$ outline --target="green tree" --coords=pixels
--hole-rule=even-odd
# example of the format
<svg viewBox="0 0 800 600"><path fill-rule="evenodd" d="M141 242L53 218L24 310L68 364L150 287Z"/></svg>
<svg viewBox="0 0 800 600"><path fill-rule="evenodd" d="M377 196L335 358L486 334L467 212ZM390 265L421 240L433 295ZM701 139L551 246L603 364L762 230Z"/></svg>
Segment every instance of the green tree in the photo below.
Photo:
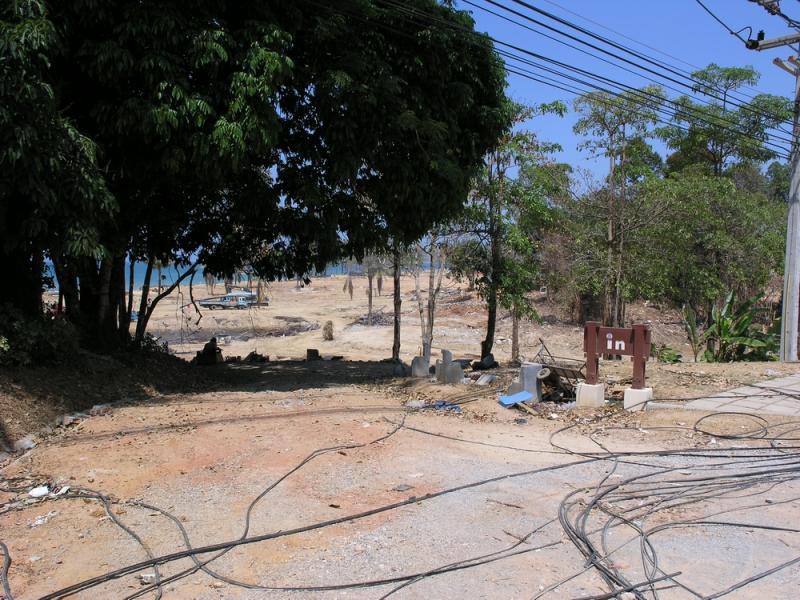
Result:
<svg viewBox="0 0 800 600"><path fill-rule="evenodd" d="M28 315L41 315L41 294L44 281L44 263L47 253L62 253L89 260L104 253L97 229L111 219L116 207L97 166L95 144L77 129L74 122L61 113L53 87L48 79L54 55L58 52L57 26L48 18L44 3L37 0L20 0L3 4L0 13L0 237L0 279L5 282L0 288L0 304L9 303Z"/></svg>
<svg viewBox="0 0 800 600"><path fill-rule="evenodd" d="M748 298L762 293L768 281L782 270L786 207L771 200L763 194L737 190L731 179L691 173L683 173L649 181L641 192L645 210L661 206L662 215L658 222L643 230L641 244L634 248L639 292L642 297L666 300L678 306L685 305L708 322L711 318L713 307L719 305L729 292Z"/></svg>
<svg viewBox="0 0 800 600"><path fill-rule="evenodd" d="M39 244L51 256L70 316L95 343L113 343L126 337L132 302L125 302L125 259L182 266L188 278L200 262L211 274L228 275L251 263L257 275L270 278L306 272L336 258L384 248L390 239L413 240L460 207L484 155L504 128L502 65L486 36L463 34L475 26L468 14L430 0L414 0L414 9L428 13L432 20L408 20L407 9L368 0L349 0L325 8L312 1L232 3L202 0L191 5L175 1L129 3L118 0L98 0L87 5L78 1L19 4L40 7L59 34L59 43L37 70L4 67L4 93L11 97L19 76L37 73L46 92L34 91L50 111L27 110L32 120L41 112L73 124L86 163L77 172L94 174L89 138L95 144L103 176L86 178L99 189L80 194L79 216L94 226L56 231L53 240ZM43 137L16 152L20 174L50 142ZM88 252L78 253L61 243L71 231L81 232ZM13 122L30 106L12 103L3 118ZM70 207L60 195L70 191L53 185L52 207ZM53 136L57 125L42 121L40 130ZM50 179L68 181L70 173L53 170ZM115 213L96 209L100 197ZM57 213L47 224L58 228ZM22 258L38 255L26 248ZM143 336L146 318L136 333Z"/></svg>
<svg viewBox="0 0 800 600"><path fill-rule="evenodd" d="M646 170L639 172L652 158L652 151L643 140L653 135L653 127L658 119L658 111L664 100L664 91L658 86L648 86L639 90L630 90L617 95L596 91L578 97L575 101L575 110L581 115L572 129L587 139L578 147L588 149L593 155L606 157L609 162L609 170L603 195L605 199L606 232L604 253L605 263L602 273L603 305L603 320L607 325L620 326L624 323L624 298L626 226L623 222L628 209L630 182L644 175Z"/></svg>
<svg viewBox="0 0 800 600"><path fill-rule="evenodd" d="M511 310L517 334L519 318L533 313L525 295L535 286L537 265L531 259L535 249L533 243L547 211L545 193L549 180L543 177L549 154L558 149L557 145L542 142L523 125L533 117L545 114L564 114L566 107L558 102L529 107L510 102L507 107L511 120L511 127L501 138L496 148L487 154L483 171L477 179L459 228L466 234L450 264L455 276L475 280L479 293L486 302L488 311L486 335L481 344L481 356L485 357L492 352L496 327L498 306Z"/></svg>
<svg viewBox="0 0 800 600"><path fill-rule="evenodd" d="M750 102L732 101L732 94L743 87L757 85L760 75L751 67L722 67L712 63L707 67L692 74L695 83L693 90L708 97L708 103L698 102L687 96L683 96L674 101L677 106L672 125L661 128L659 134L674 152L668 159L669 169L674 171L696 164L703 165L711 174L720 175L733 163L750 161L760 163L777 156L774 147L769 145L770 130L791 119L791 104L787 98L768 94L758 94Z"/></svg>

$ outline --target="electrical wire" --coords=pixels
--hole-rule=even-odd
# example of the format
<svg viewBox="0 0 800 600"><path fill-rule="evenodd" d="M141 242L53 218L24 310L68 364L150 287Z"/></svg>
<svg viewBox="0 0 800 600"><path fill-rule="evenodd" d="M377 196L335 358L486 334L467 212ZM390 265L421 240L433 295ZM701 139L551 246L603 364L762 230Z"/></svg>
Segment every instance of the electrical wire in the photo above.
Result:
<svg viewBox="0 0 800 600"><path fill-rule="evenodd" d="M743 44L747 45L747 40L741 37L739 33L733 30L720 18L712 11L700 0L695 0L698 5L716 21L721 25L732 35L738 38Z"/></svg>
<svg viewBox="0 0 800 600"><path fill-rule="evenodd" d="M790 454L775 453L774 447L719 447L708 453L698 452L698 448L628 452L616 452L605 447L595 436L616 428L597 427L589 432L589 438L602 450L598 453L577 451L555 441L555 437L578 426L574 424L553 432L550 439L551 445L562 453L583 459L544 468L508 474L474 482L341 518L260 536L242 537L234 541L193 548L180 521L162 509L138 501L127 504L155 511L171 519L181 532L188 550L147 560L52 593L44 598L64 597L78 591L87 590L123 575L188 557L194 561L195 566L160 580L161 585L176 580L202 568L214 578L244 587L290 591L313 591L336 590L397 584L384 597L426 578L464 569L561 544L565 540L557 540L517 551L518 546L553 522L545 522L510 547L419 572L390 578L340 584L268 587L239 582L204 567L219 555L201 561L197 555L220 551L225 552L240 545L309 531L383 512L406 505L512 478L609 461L614 466L595 484L572 491L560 502L557 519L569 539L589 563L565 580L550 586L536 597L546 595L565 582L594 569L608 582L611 592L590 598L609 598L628 590L637 597L658 597L658 583L667 582L698 597L719 598L797 564L800 557L785 561L742 579L722 590L704 597L680 578L681 572L665 572L659 565L655 536L675 528L696 527L714 527L795 533L800 530L786 526L740 521L719 521L718 515L762 508L761 504L738 505L689 520L672 519L649 528L645 524L650 519L665 516L682 507L718 501L731 501L775 491L779 485L799 482L800 475L800 447ZM648 428L654 430L691 431L699 435L740 442L764 443L797 428L800 421L794 420L771 427L762 417L745 413L716 413L698 418L692 425ZM638 540L646 580L633 583L608 558ZM742 432L729 433L709 429L712 416L722 421L745 418L753 423ZM319 449L312 453L255 498L248 511L279 483L322 454L335 450L338 446ZM463 443L494 444L439 434L407 425L401 420L385 435L372 442L383 441L403 428ZM619 529L631 530L633 535L612 549L609 544L609 533ZM622 466L646 470L613 483L608 482ZM107 504L109 499L98 492L80 490L69 498L90 497ZM133 598L158 588L153 584L128 597ZM682 469L690 469L698 475L675 477ZM528 452L532 449L495 445L506 450ZM692 458L693 463L675 462L678 457ZM794 502L797 497L777 501L774 505Z"/></svg>
<svg viewBox="0 0 800 600"><path fill-rule="evenodd" d="M639 52L592 31L535 6L523 0L509 0L515 4L534 12L589 37L598 42L606 44L617 50L630 55L630 59L589 42L513 9L494 0L479 0L497 7L501 8L526 20L614 58L636 68L696 92L696 86L707 87L707 83L698 79L691 75L687 76L679 71L668 66L662 61L657 61ZM732 105L758 116L767 117L778 119L779 115L763 112L736 101L731 101ZM719 101L729 101L719 90L715 93L705 89L705 94ZM782 118L782 122L790 123L790 119ZM667 74L661 73L656 69L664 70Z"/></svg>
<svg viewBox="0 0 800 600"><path fill-rule="evenodd" d="M692 108L687 108L668 99L659 99L664 103L675 106L676 110L671 113L667 112L668 117L682 116L690 118L698 123L718 127L723 131L732 132L769 147L779 158L788 159L789 150L785 147L770 141L770 137L791 144L791 139L777 135L769 136L765 139L731 127L724 126L733 122L721 116L718 122L710 121ZM409 16L424 21L428 26L432 23L461 31L472 36L483 37L484 34L477 34L473 30L439 18L434 15L397 3L392 0L379 0L384 4L388 5ZM559 84L544 76L535 76L519 68L507 66L506 71L575 95L584 95L592 92L593 84L585 81L581 82L590 89L583 90L571 88L566 84ZM491 36L484 36L495 44L529 56L547 61L560 67L578 71L589 72L513 44L508 43ZM648 93L615 81L615 86L633 91L634 95L646 97ZM685 131L689 129L662 117L658 122L675 126ZM499 53L508 57L510 53L516 60L525 63L529 60L506 51ZM621 94L605 88L601 89L614 98L620 98ZM764 116L769 116L745 106L741 107ZM574 80L574 77L567 76L555 71L561 77ZM678 82L687 87L691 87L689 84ZM643 100L642 104L645 108L648 104ZM594 78L600 77L593 74L588 75ZM347 13L336 8L337 12ZM712 93L711 97L718 97Z"/></svg>
<svg viewBox="0 0 800 600"><path fill-rule="evenodd" d="M0 583L4 596L4 600L15 600L10 588L9 579L9 573L12 562L11 556L8 548L4 542L0 541L0 549L3 554L3 562L0 568Z"/></svg>

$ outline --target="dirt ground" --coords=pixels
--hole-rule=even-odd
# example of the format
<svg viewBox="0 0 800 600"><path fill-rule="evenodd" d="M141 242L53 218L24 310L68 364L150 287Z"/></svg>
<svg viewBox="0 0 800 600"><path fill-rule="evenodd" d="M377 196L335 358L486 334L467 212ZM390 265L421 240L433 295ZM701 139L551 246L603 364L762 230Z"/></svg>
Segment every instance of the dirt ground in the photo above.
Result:
<svg viewBox="0 0 800 600"><path fill-rule="evenodd" d="M367 281L365 277L353 277L354 291L352 300L343 292L344 276L313 279L310 286L300 287L289 281L272 284L269 289L270 306L241 310L203 310L200 316L189 302L187 290L168 298L157 307L149 327L151 332L170 346L177 356L189 359L213 336L219 338L225 356L245 356L254 350L274 360L301 359L305 357L307 348L318 348L322 355L341 356L348 360L380 360L391 356L392 334L392 310L391 281L384 281L383 295L373 297L374 326L366 327L367 305ZM638 303L628 309L632 320L650 323L653 342L658 346L664 344L682 353L683 362L675 364L648 363L648 383L658 398L685 398L707 394L799 371L799 366L776 363L719 364L695 363L678 312ZM476 293L467 291L465 285L445 280L435 322L434 349L450 349L457 358L479 359L486 319L485 306ZM582 328L564 321L563 310L542 295L537 303L540 322L526 321L521 324L521 354L523 360L532 360L544 342L553 355L582 359ZM420 351L420 321L412 277L403 277L401 287L403 300L401 358L408 364ZM500 364L507 364L511 351L511 319L501 312L493 352ZM630 360L604 362L600 370L611 386L631 375ZM330 319L334 328L334 341L323 341L321 326ZM204 285L194 289L195 300L211 295ZM225 293L221 285L216 285L215 294Z"/></svg>
<svg viewBox="0 0 800 600"><path fill-rule="evenodd" d="M70 597L103 598L157 597L152 566L130 566L158 556L162 597L179 599L254 598L493 598L596 598L634 588L639 598L695 598L726 591L729 598L795 598L800 581L800 501L794 420L670 410L628 414L615 407L583 412L543 404L535 416L499 407L495 399L515 374L503 368L493 386L443 385L393 376L394 364L380 361L390 353L391 326L352 325L367 312L362 280L357 279L353 301L341 292L343 279L331 277L297 290L292 282L272 286L269 308L205 312L199 326L188 326L173 298L157 310L152 329L181 357L189 358L212 335L231 339L221 347L228 357L255 350L274 359L262 364L233 363L204 369L177 362L134 363L127 369L143 376L138 386L113 375L120 365L86 358L87 374L56 372L66 387L77 381L104 380L103 395L116 403L35 435L36 448L0 461L0 538L12 559L7 579L14 598ZM797 371L777 364L717 365L686 363L647 367L657 398L689 397ZM437 322L435 346L452 349L457 357L475 357L485 316L478 300L451 286ZM541 302L544 324L524 324L524 354L531 359L542 337L554 354L580 357L581 330L564 324ZM44 371L7 377L0 399L9 405L44 403ZM404 295L403 359L409 360L419 345L410 291ZM319 328L278 338L275 334L299 319L314 323L334 322L335 341L323 343ZM656 342L679 348L679 326L652 315ZM74 410L98 399L97 391L71 389L68 402L47 410ZM631 374L628 362L601 365L612 386ZM502 364L508 359L510 322L502 321L495 354ZM408 410L410 400L456 402L459 408ZM5 425L12 440L33 422L22 415ZM308 347L345 360L300 362ZM68 591L70 586L121 570L114 578ZM50 494L34 499L28 492L43 484ZM223 543L192 556L169 555ZM390 312L390 297L381 296L375 306Z"/></svg>

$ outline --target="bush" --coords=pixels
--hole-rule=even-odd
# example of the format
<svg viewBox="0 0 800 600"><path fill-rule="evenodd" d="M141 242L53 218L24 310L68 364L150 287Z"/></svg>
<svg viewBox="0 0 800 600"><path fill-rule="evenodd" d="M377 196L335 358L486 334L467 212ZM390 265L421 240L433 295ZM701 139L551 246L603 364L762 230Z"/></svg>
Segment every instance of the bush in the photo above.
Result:
<svg viewBox="0 0 800 600"><path fill-rule="evenodd" d="M704 353L704 359L708 362L761 361L777 360L780 342L779 333L780 319L773 320L765 332L763 327L754 321L766 311L756 305L758 299L754 298L737 305L734 293L730 292L721 308L714 307L712 311L712 322L704 334L704 338L710 346Z"/></svg>
<svg viewBox="0 0 800 600"><path fill-rule="evenodd" d="M658 348L655 344L651 344L651 355L659 361L657 362L671 364L680 363L682 360L682 354L674 349L662 343Z"/></svg>
<svg viewBox="0 0 800 600"><path fill-rule="evenodd" d="M134 350L146 353L170 354L170 350L166 341L162 342L156 337L149 333L145 333L141 341L131 341Z"/></svg>
<svg viewBox="0 0 800 600"><path fill-rule="evenodd" d="M322 332L323 336L323 340L328 341L332 341L334 338L333 325L332 321L328 320L324 324Z"/></svg>
<svg viewBox="0 0 800 600"><path fill-rule="evenodd" d="M0 307L0 365L9 366L21 366L53 362L74 354L78 349L78 335L74 327L62 317L41 315L40 317L30 317L8 305Z"/></svg>

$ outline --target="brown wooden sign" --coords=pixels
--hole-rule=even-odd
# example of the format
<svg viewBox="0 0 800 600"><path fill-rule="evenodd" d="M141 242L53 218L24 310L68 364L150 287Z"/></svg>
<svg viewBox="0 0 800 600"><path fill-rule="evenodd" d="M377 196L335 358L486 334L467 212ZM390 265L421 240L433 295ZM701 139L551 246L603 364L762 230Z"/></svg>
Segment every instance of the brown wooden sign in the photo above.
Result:
<svg viewBox="0 0 800 600"><path fill-rule="evenodd" d="M584 330L584 351L587 359L586 368L586 383L591 384L597 384L598 376L599 356L604 355L625 355L632 356L633 366L633 389L644 389L645 381L645 364L650 354L651 334L649 326L642 324L635 325L631 328L618 328L604 327L598 322L586 322Z"/></svg>

